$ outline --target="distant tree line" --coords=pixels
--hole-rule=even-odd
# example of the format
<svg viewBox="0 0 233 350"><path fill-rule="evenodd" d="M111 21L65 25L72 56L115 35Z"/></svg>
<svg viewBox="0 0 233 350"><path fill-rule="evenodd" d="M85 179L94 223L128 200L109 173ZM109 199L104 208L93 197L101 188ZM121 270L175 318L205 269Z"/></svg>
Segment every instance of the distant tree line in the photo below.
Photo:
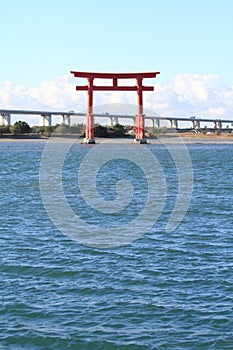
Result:
<svg viewBox="0 0 233 350"><path fill-rule="evenodd" d="M24 121L18 121L11 125L0 125L0 136L9 135L17 136L24 135L34 135L50 137L53 134L61 135L70 134L75 134L81 136L85 136L85 125L82 123L69 126L62 124L58 124L54 126L36 126L30 127L28 123ZM95 137L124 137L128 135L129 126L128 128L120 124L117 124L113 126L104 126L99 124L95 124L94 133Z"/></svg>
<svg viewBox="0 0 233 350"><path fill-rule="evenodd" d="M77 124L70 126L63 124L57 124L53 126L34 126L30 127L28 123L24 121L17 121L12 125L0 125L0 138L9 135L16 136L25 135L50 137L52 134L63 135L79 135L79 137L85 137L85 126L83 123ZM94 136L103 138L112 137L120 137L133 136L134 134L133 126L124 126L120 124L117 124L113 126L104 126L97 123L94 128ZM176 132L176 129L171 129L165 126L161 127L147 127L145 133L147 137L151 137L164 136L172 132ZM204 129L197 131L206 134L209 132L214 133L217 135L219 135L224 131L219 129L210 129L208 130L206 126ZM224 132L232 132L228 125ZM180 129L179 132L186 132L188 129Z"/></svg>

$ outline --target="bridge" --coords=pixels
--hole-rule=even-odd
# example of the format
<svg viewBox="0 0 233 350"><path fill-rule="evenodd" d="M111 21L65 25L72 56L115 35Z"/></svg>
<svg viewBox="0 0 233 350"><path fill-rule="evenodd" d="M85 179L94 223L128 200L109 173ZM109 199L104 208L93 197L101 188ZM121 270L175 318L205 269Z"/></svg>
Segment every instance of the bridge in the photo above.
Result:
<svg viewBox="0 0 233 350"><path fill-rule="evenodd" d="M72 117L78 117L85 118L87 113L79 113L72 111L51 111L29 110L2 109L1 109L0 110L0 125L11 125L11 116L14 115L28 116L39 115L39 125L44 126L49 126L53 125L52 120L52 116L60 116L60 122L61 124L70 126L72 123ZM179 129L179 123L188 123L187 127L194 129L199 129L204 127L207 122L213 125L213 129L217 129L221 130L225 124L233 124L233 119L220 119L194 117L194 116L189 117L167 116L150 115L145 115L145 120L150 120L153 127L160 127L162 121L166 121L168 123L168 127L176 129ZM98 118L102 118L109 119L111 125L118 124L120 119L130 119L134 125L136 120L136 115L130 114L121 114L99 113L94 113L92 117Z"/></svg>

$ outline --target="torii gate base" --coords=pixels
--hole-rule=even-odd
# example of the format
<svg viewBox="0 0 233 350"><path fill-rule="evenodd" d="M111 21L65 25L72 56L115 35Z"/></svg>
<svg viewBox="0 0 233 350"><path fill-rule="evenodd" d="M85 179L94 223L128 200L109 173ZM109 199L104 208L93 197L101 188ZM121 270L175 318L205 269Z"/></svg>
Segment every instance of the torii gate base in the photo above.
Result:
<svg viewBox="0 0 233 350"><path fill-rule="evenodd" d="M76 90L84 90L88 92L87 106L86 127L86 132L84 142L90 144L95 143L94 134L94 128L93 105L93 91L137 91L137 112L135 126L135 142L142 143L146 143L145 134L145 117L143 113L143 91L154 91L154 86L142 86L143 78L155 78L157 74L160 74L160 72L133 73L103 73L83 72L71 71L75 78L87 78L87 85L82 85L76 86ZM136 86L118 86L118 79L136 79ZM112 85L108 86L98 86L94 85L94 78L101 79L112 79Z"/></svg>
<svg viewBox="0 0 233 350"><path fill-rule="evenodd" d="M89 139L85 137L83 140L83 143L86 144L95 144L95 140L96 139L92 138Z"/></svg>

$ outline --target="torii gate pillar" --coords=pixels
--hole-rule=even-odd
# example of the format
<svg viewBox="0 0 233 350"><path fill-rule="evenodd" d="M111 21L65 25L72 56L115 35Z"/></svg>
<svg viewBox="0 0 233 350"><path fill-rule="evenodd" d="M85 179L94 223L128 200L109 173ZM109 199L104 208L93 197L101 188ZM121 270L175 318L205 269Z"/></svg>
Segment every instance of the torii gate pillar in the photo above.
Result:
<svg viewBox="0 0 233 350"><path fill-rule="evenodd" d="M95 143L94 136L94 127L93 108L93 84L94 78L92 77L88 77L88 91L87 110L87 115L86 128L86 132L85 139L86 143Z"/></svg>
<svg viewBox="0 0 233 350"><path fill-rule="evenodd" d="M142 83L142 79L141 77L136 79L137 83L137 111L135 127L135 141L138 142L142 143L146 143L145 134L145 120L143 112L143 106Z"/></svg>
<svg viewBox="0 0 233 350"><path fill-rule="evenodd" d="M95 143L94 134L94 128L93 105L93 91L137 91L137 111L135 127L135 141L141 143L146 143L145 134L145 120L143 112L143 91L153 91L155 87L151 86L143 86L143 78L155 78L157 74L160 74L160 72L133 73L104 73L82 72L71 71L74 77L87 78L87 85L76 86L76 90L85 90L88 92L87 105L86 128L86 133L84 141L86 143ZM98 86L94 85L94 78L103 79L112 79L112 85L108 86ZM118 79L136 79L136 86L122 86L118 85Z"/></svg>

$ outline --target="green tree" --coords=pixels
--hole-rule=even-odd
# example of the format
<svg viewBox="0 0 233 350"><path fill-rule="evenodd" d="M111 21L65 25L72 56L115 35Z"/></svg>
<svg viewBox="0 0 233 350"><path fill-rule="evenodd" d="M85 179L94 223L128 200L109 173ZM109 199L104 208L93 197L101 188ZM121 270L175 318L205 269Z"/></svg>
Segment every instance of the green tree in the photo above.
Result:
<svg viewBox="0 0 233 350"><path fill-rule="evenodd" d="M108 137L108 129L104 126L100 125L96 125L94 131L94 136L97 137L101 137L105 138Z"/></svg>
<svg viewBox="0 0 233 350"><path fill-rule="evenodd" d="M82 122L81 124L77 124L70 126L69 131L71 134L83 134L84 132L84 126Z"/></svg>
<svg viewBox="0 0 233 350"><path fill-rule="evenodd" d="M16 121L14 125L10 127L10 131L11 131L13 135L22 135L20 134L30 133L31 130L29 124L24 121Z"/></svg>
<svg viewBox="0 0 233 350"><path fill-rule="evenodd" d="M54 126L46 126L42 127L44 128L43 134L46 136L50 137L55 130L57 128Z"/></svg>
<svg viewBox="0 0 233 350"><path fill-rule="evenodd" d="M39 134L43 134L44 132L44 126L33 126L32 131L34 133Z"/></svg>
<svg viewBox="0 0 233 350"><path fill-rule="evenodd" d="M62 125L58 125L55 130L55 133L62 134L68 134L69 132L69 126L64 124L60 124Z"/></svg>
<svg viewBox="0 0 233 350"><path fill-rule="evenodd" d="M118 124L114 125L111 129L111 136L116 137L124 137L126 133L125 128L124 126L120 124Z"/></svg>
<svg viewBox="0 0 233 350"><path fill-rule="evenodd" d="M0 125L0 135L3 136L4 134L8 134L10 131L10 126L8 125Z"/></svg>

